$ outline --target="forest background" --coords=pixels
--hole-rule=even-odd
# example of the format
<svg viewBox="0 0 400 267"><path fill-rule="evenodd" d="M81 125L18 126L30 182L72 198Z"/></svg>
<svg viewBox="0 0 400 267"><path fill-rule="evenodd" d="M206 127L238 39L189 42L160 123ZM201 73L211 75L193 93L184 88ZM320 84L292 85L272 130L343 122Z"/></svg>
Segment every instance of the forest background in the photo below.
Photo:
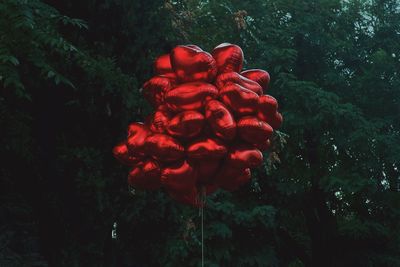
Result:
<svg viewBox="0 0 400 267"><path fill-rule="evenodd" d="M223 41L238 44L244 51L246 68L261 68L269 71L272 78L269 93L278 99L284 118L284 125L275 136L271 151L265 154L265 164L254 173L252 182L233 193L219 191L208 199L205 217L205 248L206 266L288 266L292 267L309 266L400 266L400 2L396 0L219 0L140 1L136 0L83 0L77 1L1 0L0 8L0 266L9 267L69 266L139 267L156 266L200 266L200 232L198 210L174 202L163 191L131 193L126 184L127 169L114 160L110 149L121 139L129 122L142 120L152 110L140 94L140 87L152 74L152 63L156 56L169 52L174 45L194 43L209 51Z"/></svg>

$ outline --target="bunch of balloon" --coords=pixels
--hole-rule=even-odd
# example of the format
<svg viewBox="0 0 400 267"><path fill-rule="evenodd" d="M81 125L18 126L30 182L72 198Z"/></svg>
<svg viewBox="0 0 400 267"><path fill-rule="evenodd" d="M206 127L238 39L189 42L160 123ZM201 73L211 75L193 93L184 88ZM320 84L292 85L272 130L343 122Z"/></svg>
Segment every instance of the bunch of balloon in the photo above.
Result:
<svg viewBox="0 0 400 267"><path fill-rule="evenodd" d="M143 85L143 95L156 110L143 122L135 122L129 125L127 132L127 139L114 147L113 152L115 157L123 163L131 167L128 177L128 183L135 188L146 190L156 190L163 186L171 197L180 202L195 206L201 206L199 195L209 194L220 188L231 191L250 181L252 169L262 164L263 158L262 151L268 150L274 129L279 128L283 119L278 110L278 104L275 98L264 93L268 88L270 77L267 71L259 69L242 70L243 62L243 51L238 45L223 43L214 48L211 54L194 45L179 45L170 52L157 58L154 63L155 75Z"/></svg>

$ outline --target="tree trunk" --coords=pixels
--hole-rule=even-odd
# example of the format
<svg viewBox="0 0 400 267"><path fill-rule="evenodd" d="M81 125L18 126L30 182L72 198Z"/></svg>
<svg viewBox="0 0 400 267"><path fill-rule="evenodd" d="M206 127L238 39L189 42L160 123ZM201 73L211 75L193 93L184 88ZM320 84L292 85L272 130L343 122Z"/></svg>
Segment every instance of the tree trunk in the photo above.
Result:
<svg viewBox="0 0 400 267"><path fill-rule="evenodd" d="M338 266L334 263L337 261L337 252L338 248L337 243L337 226L336 221L327 204L327 197L325 192L321 188L319 184L321 177L323 177L325 170L321 168L318 152L318 138L312 133L308 132L305 137L307 148L307 154L310 167L310 172L311 188L305 199L303 210L311 240L312 257L311 262L311 266L316 267L321 267Z"/></svg>

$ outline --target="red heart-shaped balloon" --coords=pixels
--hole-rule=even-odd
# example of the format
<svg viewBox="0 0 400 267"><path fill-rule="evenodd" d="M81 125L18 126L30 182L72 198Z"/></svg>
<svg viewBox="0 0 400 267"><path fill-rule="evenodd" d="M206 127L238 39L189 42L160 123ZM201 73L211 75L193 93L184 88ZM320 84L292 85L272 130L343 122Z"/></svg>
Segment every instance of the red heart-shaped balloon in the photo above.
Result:
<svg viewBox="0 0 400 267"><path fill-rule="evenodd" d="M165 95L165 101L168 107L169 108L174 111L197 110L203 108L203 105L206 100L215 98L218 94L217 88L213 85L208 83L200 82L194 82L182 84L169 91Z"/></svg>
<svg viewBox="0 0 400 267"><path fill-rule="evenodd" d="M176 47L172 50L170 55L172 67L176 75L181 82L203 81L207 82L212 81L215 77L217 73L216 63L213 57L209 53L202 51L199 47L181 45Z"/></svg>
<svg viewBox="0 0 400 267"><path fill-rule="evenodd" d="M241 72L241 75L249 79L258 83L264 89L262 90L267 90L270 80L270 76L268 72L264 70L258 69L252 69L248 70Z"/></svg>
<svg viewBox="0 0 400 267"><path fill-rule="evenodd" d="M209 184L212 180L216 173L221 163L219 159L210 159L204 158L206 159L192 159L190 160L195 168L198 175L198 182L204 184Z"/></svg>
<svg viewBox="0 0 400 267"><path fill-rule="evenodd" d="M231 182L226 184L222 184L221 187L226 190L230 191L234 191L238 189L242 186L247 183L251 180L251 170L248 168L242 171L243 172L238 173L234 176L234 180Z"/></svg>
<svg viewBox="0 0 400 267"><path fill-rule="evenodd" d="M128 181L129 185L139 189L154 190L160 188L161 184L160 178L161 174L160 168L157 162L153 160L145 160L147 161L141 162L134 167L130 172L128 177Z"/></svg>
<svg viewBox="0 0 400 267"><path fill-rule="evenodd" d="M166 106L162 105L158 107L158 108L154 113L149 116L149 121L150 129L152 132L159 133L165 133L170 119L171 115Z"/></svg>
<svg viewBox="0 0 400 267"><path fill-rule="evenodd" d="M217 68L219 73L228 72L240 72L242 68L244 58L242 49L238 46L233 44L227 43L222 43L213 49L212 55L216 61Z"/></svg>
<svg viewBox="0 0 400 267"><path fill-rule="evenodd" d="M254 92L258 95L262 95L263 93L262 87L256 82L249 79L241 75L236 72L227 72L221 74L217 76L215 83L217 87L217 88L221 89L222 88L226 85L230 83L235 83L240 85L241 86Z"/></svg>
<svg viewBox="0 0 400 267"><path fill-rule="evenodd" d="M228 151L227 160L228 164L229 164L236 167L237 168L243 169L248 168L253 168L257 167L261 165L263 161L263 156L260 150L257 149L249 145L237 145L233 147Z"/></svg>
<svg viewBox="0 0 400 267"><path fill-rule="evenodd" d="M235 137L236 133L236 123L231 113L222 103L217 100L211 100L206 103L205 108L205 115L208 122L212 128L215 135L223 139L227 140L231 140Z"/></svg>
<svg viewBox="0 0 400 267"><path fill-rule="evenodd" d="M268 151L271 147L271 142L269 138L267 141L266 139L266 141L262 143L254 144L254 146L258 149L263 152L266 151Z"/></svg>
<svg viewBox="0 0 400 267"><path fill-rule="evenodd" d="M275 116L270 117L270 118L267 122L271 125L273 129L279 129L283 121L283 117L282 117L281 113L277 112L273 115Z"/></svg>
<svg viewBox="0 0 400 267"><path fill-rule="evenodd" d="M220 98L224 104L225 104L231 109L238 115L240 116L253 114L257 112L258 95L252 91L245 88L237 84L228 84L221 89L219 93Z"/></svg>
<svg viewBox="0 0 400 267"><path fill-rule="evenodd" d="M182 145L174 138L168 135L162 134L154 134L147 137L145 144L146 153L161 161L174 161L180 159L184 156L184 149Z"/></svg>
<svg viewBox="0 0 400 267"><path fill-rule="evenodd" d="M177 77L172 69L170 58L170 54L165 54L160 56L154 61L154 70L157 76L158 75L163 75L167 77L175 79Z"/></svg>
<svg viewBox="0 0 400 267"><path fill-rule="evenodd" d="M197 136L201 131L203 127L204 123L204 116L200 113L196 111L185 111L178 114L171 119L168 124L167 129L168 133L173 136L183 138L191 138Z"/></svg>
<svg viewBox="0 0 400 267"><path fill-rule="evenodd" d="M193 167L188 161L184 160L185 161L178 162L164 168L161 173L161 181L164 186L169 190L176 192L184 192L193 188L196 183L197 175Z"/></svg>
<svg viewBox="0 0 400 267"><path fill-rule="evenodd" d="M171 198L172 198L178 202L196 207L201 207L203 204L201 202L198 192L197 188L194 186L193 187L189 189L184 192L176 192L173 190L168 190L167 188L167 191Z"/></svg>
<svg viewBox="0 0 400 267"><path fill-rule="evenodd" d="M274 116L277 111L278 107L278 104L275 98L269 95L263 95L259 97L258 106L258 112L257 114L258 118L262 120L267 122L270 118Z"/></svg>
<svg viewBox="0 0 400 267"><path fill-rule="evenodd" d="M210 138L202 137L204 138L199 139L188 145L187 150L187 154L189 158L198 159L202 159L219 158L225 155L227 151L227 150L224 144L220 141L218 139Z"/></svg>
<svg viewBox="0 0 400 267"><path fill-rule="evenodd" d="M211 185L206 185L202 188L193 187L189 189L184 192L176 192L172 190L167 190L168 194L175 200L183 204L191 205L191 206L199 208L200 207L205 205L206 203L201 200L202 189L206 195L209 195L215 192L218 188L219 187L215 184L209 184Z"/></svg>
<svg viewBox="0 0 400 267"><path fill-rule="evenodd" d="M159 105L163 104L164 100L164 94L169 91L172 87L172 84L170 79L166 77L160 76L155 76L152 78L143 85L143 94L147 101L148 101L155 107L159 106Z"/></svg>
<svg viewBox="0 0 400 267"><path fill-rule="evenodd" d="M187 45L186 46L196 50L200 52L203 51L199 46L191 44Z"/></svg>
<svg viewBox="0 0 400 267"><path fill-rule="evenodd" d="M128 148L125 142L121 142L113 148L113 153L114 157L122 163L129 166L132 166L136 164L140 161L140 157L133 155L130 154L128 150Z"/></svg>
<svg viewBox="0 0 400 267"><path fill-rule="evenodd" d="M148 127L143 124L144 123L134 122L136 123L131 123L128 127L128 133L127 146L129 150L129 154L130 153L134 155L143 155L145 154L145 150L144 148L146 139L151 133L151 132Z"/></svg>
<svg viewBox="0 0 400 267"><path fill-rule="evenodd" d="M250 181L251 177L251 172L249 168L243 169L238 169L228 164L225 164L217 175L215 179L216 184L217 184L223 189L228 191L232 191L236 190L241 186Z"/></svg>
<svg viewBox="0 0 400 267"><path fill-rule="evenodd" d="M252 144L259 143L263 143L271 137L273 130L271 126L265 122L258 119L258 118L250 116L246 116L238 120L237 125L238 131L238 135L244 140Z"/></svg>

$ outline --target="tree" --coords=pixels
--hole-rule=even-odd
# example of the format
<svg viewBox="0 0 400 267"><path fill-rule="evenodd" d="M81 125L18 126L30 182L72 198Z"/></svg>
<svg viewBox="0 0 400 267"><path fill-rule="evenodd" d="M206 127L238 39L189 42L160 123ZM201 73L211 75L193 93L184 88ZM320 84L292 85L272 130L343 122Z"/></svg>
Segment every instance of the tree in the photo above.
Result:
<svg viewBox="0 0 400 267"><path fill-rule="evenodd" d="M244 1L123 1L41 1L5 0L0 5L0 151L3 162L0 168L0 216L1 220L0 265L15 266L200 266L200 232L198 211L173 202L162 192L130 192L126 187L126 170L115 162L110 151L130 121L142 120L150 110L140 95L139 87L151 74L151 62L156 56L169 51L175 44L194 43L208 50L222 42L236 43L244 49L247 68L256 67L269 70L272 78L270 93L278 99L284 118L283 131L276 135L271 153L265 154L265 165L256 171L252 183L234 193L218 192L209 198L205 218L205 238L206 266L400 266L399 192L400 94L399 62L400 2L395 0L351 1L330 0L310 1L266 0ZM117 239L110 237L116 221Z"/></svg>

